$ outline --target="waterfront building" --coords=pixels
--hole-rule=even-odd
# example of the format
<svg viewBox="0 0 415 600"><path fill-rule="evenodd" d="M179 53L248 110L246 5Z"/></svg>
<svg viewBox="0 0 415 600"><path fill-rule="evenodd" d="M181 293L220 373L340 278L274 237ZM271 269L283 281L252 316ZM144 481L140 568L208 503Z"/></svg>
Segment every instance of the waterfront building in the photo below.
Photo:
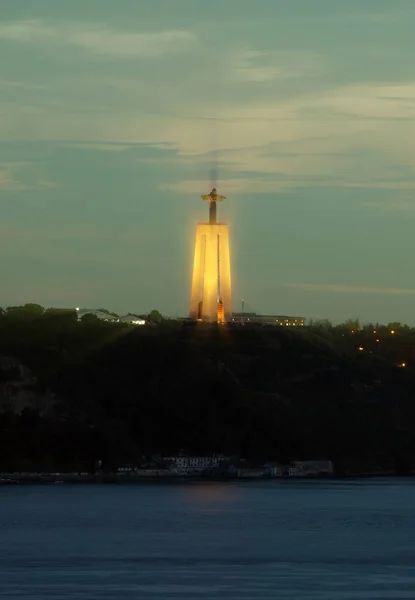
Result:
<svg viewBox="0 0 415 600"><path fill-rule="evenodd" d="M305 477L310 476L329 476L334 474L333 464L331 460L306 460L304 461L295 461L289 468L289 475L294 476L301 476Z"/></svg>
<svg viewBox="0 0 415 600"><path fill-rule="evenodd" d="M170 463L170 469L171 473L187 475L192 473L196 474L219 467L221 463L227 460L223 455L203 456L188 456L180 455L178 456L166 458L166 461Z"/></svg>

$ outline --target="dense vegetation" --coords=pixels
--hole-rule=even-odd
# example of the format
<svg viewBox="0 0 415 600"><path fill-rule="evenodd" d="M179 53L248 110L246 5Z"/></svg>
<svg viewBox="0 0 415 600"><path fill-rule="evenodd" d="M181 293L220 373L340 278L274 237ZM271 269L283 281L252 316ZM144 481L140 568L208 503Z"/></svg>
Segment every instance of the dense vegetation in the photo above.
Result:
<svg viewBox="0 0 415 600"><path fill-rule="evenodd" d="M300 330L249 325L220 327L163 321L156 312L145 327L87 319L78 323L75 312L37 309L35 304L0 311L0 470L90 470L100 458L108 469L158 453L165 455L182 450L191 453L221 452L257 461L332 458L338 473L357 473L381 470L405 473L415 468L415 331L399 324L361 326L354 320L334 328L329 322L312 323Z"/></svg>

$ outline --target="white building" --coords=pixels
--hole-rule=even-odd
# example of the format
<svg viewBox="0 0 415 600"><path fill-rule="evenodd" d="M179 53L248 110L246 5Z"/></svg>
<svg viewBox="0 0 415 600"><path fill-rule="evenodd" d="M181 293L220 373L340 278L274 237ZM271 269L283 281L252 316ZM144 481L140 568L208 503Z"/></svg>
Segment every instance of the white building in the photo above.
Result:
<svg viewBox="0 0 415 600"><path fill-rule="evenodd" d="M125 315L120 317L116 315L97 309L88 309L76 308L78 320L81 320L84 315L90 314L95 315L99 319L103 321L117 323L124 323L136 325L145 325L146 321L141 317L136 315L130 314Z"/></svg>
<svg viewBox="0 0 415 600"><path fill-rule="evenodd" d="M215 455L211 456L180 456L172 457L165 459L171 463L170 471L179 474L196 474L219 466L225 459L223 455Z"/></svg>
<svg viewBox="0 0 415 600"><path fill-rule="evenodd" d="M78 320L81 320L84 315L90 314L95 315L99 319L103 321L112 322L118 322L119 320L118 316L113 315L103 311L96 309L88 309L76 308Z"/></svg>
<svg viewBox="0 0 415 600"><path fill-rule="evenodd" d="M124 323L126 323L136 325L145 325L146 321L141 317L136 315L128 314L123 316L119 317L119 322Z"/></svg>

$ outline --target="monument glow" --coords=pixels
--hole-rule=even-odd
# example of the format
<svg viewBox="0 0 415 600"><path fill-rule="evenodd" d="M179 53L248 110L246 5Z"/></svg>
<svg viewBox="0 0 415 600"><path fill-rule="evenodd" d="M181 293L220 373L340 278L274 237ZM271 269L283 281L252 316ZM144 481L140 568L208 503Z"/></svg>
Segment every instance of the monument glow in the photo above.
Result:
<svg viewBox="0 0 415 600"><path fill-rule="evenodd" d="M232 318L231 291L231 275L228 225L216 222L217 204L226 198L217 194L214 188L209 195L201 196L202 200L209 202L209 223L199 223L197 227L193 269L190 310L190 318L204 321L224 323Z"/></svg>

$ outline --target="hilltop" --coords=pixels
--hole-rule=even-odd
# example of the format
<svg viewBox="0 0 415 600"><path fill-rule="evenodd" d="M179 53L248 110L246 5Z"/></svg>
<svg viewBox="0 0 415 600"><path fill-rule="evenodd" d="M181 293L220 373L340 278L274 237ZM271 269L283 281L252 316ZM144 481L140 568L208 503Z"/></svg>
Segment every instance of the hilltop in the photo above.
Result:
<svg viewBox="0 0 415 600"><path fill-rule="evenodd" d="M347 328L324 327L318 324L304 329L285 329L280 327L183 325L174 321L162 321L141 327L95 320L80 322L69 312L32 315L26 318L3 314L0 320L0 470L90 470L97 459L102 459L106 468L114 468L124 461L139 460L143 455L168 454L180 451L205 454L216 452L257 460L332 459L338 473L378 471L408 472L415 469L415 406L413 398L415 378L415 331L400 326L392 333L389 327L353 331Z"/></svg>

